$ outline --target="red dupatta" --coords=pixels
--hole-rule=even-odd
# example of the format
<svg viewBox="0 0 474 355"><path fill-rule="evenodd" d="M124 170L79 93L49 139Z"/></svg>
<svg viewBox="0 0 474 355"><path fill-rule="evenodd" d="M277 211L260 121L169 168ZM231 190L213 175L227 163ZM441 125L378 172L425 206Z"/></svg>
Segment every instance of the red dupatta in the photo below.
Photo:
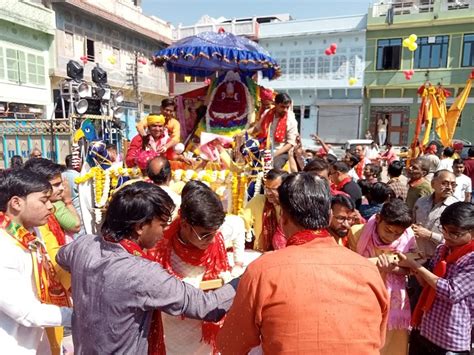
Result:
<svg viewBox="0 0 474 355"><path fill-rule="evenodd" d="M442 246L443 250L441 250L441 257L439 261L435 266L433 272L437 277L443 278L447 271L448 264L453 264L459 260L463 256L474 251L474 241L471 241L470 243L454 248L450 254L448 246ZM417 327L421 324L422 318L424 313L430 310L436 297L436 289L426 284L423 290L412 316L412 326Z"/></svg>
<svg viewBox="0 0 474 355"><path fill-rule="evenodd" d="M296 233L289 238L287 242L287 246L296 245L302 245L307 243L317 238L322 238L331 237L330 233L325 229L320 229L322 230L303 230Z"/></svg>
<svg viewBox="0 0 474 355"><path fill-rule="evenodd" d="M268 137L268 132L269 128L273 121L275 116L275 108L272 108L263 116L261 125L261 129L257 137L260 140L266 141ZM274 137L275 142L280 143L284 142L286 135L287 125L288 113L284 113L286 114L278 120L277 126L275 130Z"/></svg>
<svg viewBox="0 0 474 355"><path fill-rule="evenodd" d="M169 273L181 279L185 276L177 273L173 268L171 264L171 252L174 251L179 258L185 262L194 266L200 266L205 268L204 275L202 281L218 279L221 272L230 271L231 269L227 257L227 253L222 235L219 230L215 235L213 243L208 246L204 251L191 245L182 243L179 239L179 235L181 220L178 216L171 224L165 232L164 238L151 251L154 260L161 264ZM216 340L217 334L223 323L222 321L216 323L202 321L202 340L213 347L213 352L217 354Z"/></svg>

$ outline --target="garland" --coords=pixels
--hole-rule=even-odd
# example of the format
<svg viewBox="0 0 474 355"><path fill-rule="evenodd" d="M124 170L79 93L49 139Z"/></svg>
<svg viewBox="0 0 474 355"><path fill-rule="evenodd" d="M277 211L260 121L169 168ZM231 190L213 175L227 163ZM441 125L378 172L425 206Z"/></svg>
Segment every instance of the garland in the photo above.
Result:
<svg viewBox="0 0 474 355"><path fill-rule="evenodd" d="M75 179L75 183L79 185L93 178L93 185L95 208L103 208L106 204L110 196L110 192L117 188L119 184L119 179L123 177L138 178L142 175L138 168L122 168L112 167L106 170L103 169L99 166L94 166L87 173Z"/></svg>

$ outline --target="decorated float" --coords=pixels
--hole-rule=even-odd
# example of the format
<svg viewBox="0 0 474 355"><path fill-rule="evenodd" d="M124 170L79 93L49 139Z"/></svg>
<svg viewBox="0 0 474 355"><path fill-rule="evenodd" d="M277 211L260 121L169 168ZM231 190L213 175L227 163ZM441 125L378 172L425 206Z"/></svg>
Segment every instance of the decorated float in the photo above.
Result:
<svg viewBox="0 0 474 355"><path fill-rule="evenodd" d="M175 97L176 107L176 116L181 126L181 141L185 144L184 156L197 158L189 165L179 162L172 162L172 184L179 186L190 180L199 180L208 185L221 197L228 213L238 214L248 196L248 186L252 184L251 194L255 191L260 191L264 172L271 168L271 157L260 153L258 141L242 133L257 119L262 108L261 94L268 91L258 85L255 80L255 74L260 71L263 76L273 80L280 75L279 66L262 47L246 38L219 31L219 33L208 32L183 39L166 49L155 53L153 60L156 65L165 67L168 72L183 74L189 76L207 77L207 85L199 89ZM93 121L84 119L75 135L75 155L80 149L84 162L82 174L76 181L80 187L80 196L85 226L88 233L94 232L101 221L103 210L114 191L129 180L143 179L142 171L138 168L127 168L111 161L104 142L96 134ZM77 148L80 141L82 149Z"/></svg>

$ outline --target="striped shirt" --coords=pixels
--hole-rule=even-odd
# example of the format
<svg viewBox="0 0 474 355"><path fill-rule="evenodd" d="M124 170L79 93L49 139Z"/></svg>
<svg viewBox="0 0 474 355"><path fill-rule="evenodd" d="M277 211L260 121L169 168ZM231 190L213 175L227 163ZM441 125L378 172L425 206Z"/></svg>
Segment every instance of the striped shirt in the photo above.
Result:
<svg viewBox="0 0 474 355"><path fill-rule="evenodd" d="M474 252L470 252L459 259L453 264L447 264L447 268L446 275L438 280L436 288L436 297L430 311L426 312L423 317L420 330L421 335L442 348L451 351L469 351L471 347L471 329L473 324L474 312ZM430 266L434 266L440 259L441 252L445 245L440 245L437 249Z"/></svg>

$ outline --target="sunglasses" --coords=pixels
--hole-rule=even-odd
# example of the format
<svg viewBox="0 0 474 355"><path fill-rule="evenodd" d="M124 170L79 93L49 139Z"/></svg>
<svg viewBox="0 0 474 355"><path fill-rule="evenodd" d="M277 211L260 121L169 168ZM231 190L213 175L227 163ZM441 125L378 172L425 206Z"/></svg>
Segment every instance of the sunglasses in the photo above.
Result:
<svg viewBox="0 0 474 355"><path fill-rule="evenodd" d="M191 224L188 223L188 224L191 228L194 233L196 238L200 241L206 240L207 239L211 237L214 237L217 232L217 230L200 235L194 228Z"/></svg>

